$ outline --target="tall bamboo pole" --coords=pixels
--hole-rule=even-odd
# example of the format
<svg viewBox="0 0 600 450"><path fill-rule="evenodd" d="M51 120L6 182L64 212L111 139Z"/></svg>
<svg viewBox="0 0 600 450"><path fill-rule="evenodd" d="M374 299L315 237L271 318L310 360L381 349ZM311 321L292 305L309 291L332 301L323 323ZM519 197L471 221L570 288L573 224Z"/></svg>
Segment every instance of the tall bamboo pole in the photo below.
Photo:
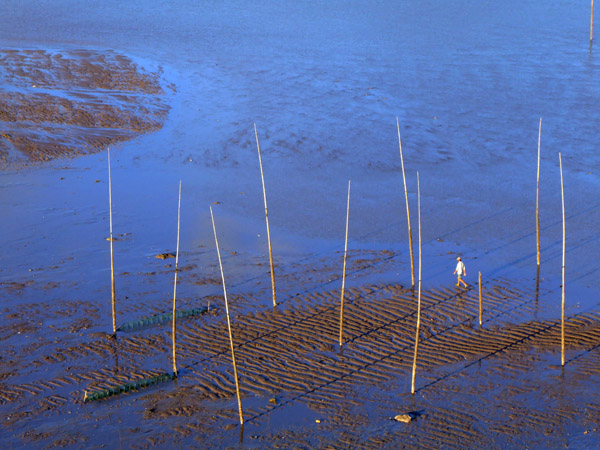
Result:
<svg viewBox="0 0 600 450"><path fill-rule="evenodd" d="M565 264L566 242L566 229L565 206L564 191L563 174L561 153L559 153L559 158L561 181L562 214L563 222L563 240L562 271L562 293L561 316L561 365L564 366L565 362Z"/></svg>
<svg viewBox="0 0 600 450"><path fill-rule="evenodd" d="M109 185L109 212L110 242L110 250L111 272L111 282L112 304L112 314L113 334L116 335L116 302L115 283L114 264L113 241L113 232L112 209L112 183L111 174L110 151L110 146L108 149L108 163Z"/></svg>
<svg viewBox="0 0 600 450"><path fill-rule="evenodd" d="M542 118L540 118L539 128L538 143L538 150L537 173L537 178L536 201L536 225L537 247L537 266L540 267L540 230L539 207L539 191L540 169L540 158L541 154L540 150L541 138L541 132Z"/></svg>
<svg viewBox="0 0 600 450"><path fill-rule="evenodd" d="M479 325L481 328L482 324L482 315L483 311L482 300L482 282L481 273L480 271L478 276L479 292Z"/></svg>
<svg viewBox="0 0 600 450"><path fill-rule="evenodd" d="M176 355L176 295L177 285L178 263L179 254L180 232L180 222L181 200L181 181L180 179L179 188L178 215L177 228L177 235L176 258L175 263L174 286L173 294L172 329L172 354L173 372L175 376L177 376Z"/></svg>
<svg viewBox="0 0 600 450"><path fill-rule="evenodd" d="M422 259L421 244L421 219L420 196L420 189L419 174L417 171L418 197L418 226L419 260L418 283L418 296L417 319L415 342L415 347L412 371L411 390L411 394L414 394L415 390L415 386L416 366L418 349L420 325L421 303L421 264Z"/></svg>
<svg viewBox="0 0 600 450"><path fill-rule="evenodd" d="M406 181L401 142L399 123L398 116L397 118L397 127L399 146L404 187L405 193L406 204L408 227L409 244L411 267L411 278L412 286L414 289L415 283L415 272L414 263L413 246L411 226L408 195L407 192L407 185Z"/></svg>
<svg viewBox="0 0 600 450"><path fill-rule="evenodd" d="M272 250L269 223L268 216L267 201L265 184L263 170L262 161L258 137L257 134L256 124L254 124L254 128L257 146L263 191L264 202L265 210L265 214L267 233L269 254L271 274L272 288L272 294L273 306L276 307L276 299L275 282L274 267Z"/></svg>
<svg viewBox="0 0 600 450"><path fill-rule="evenodd" d="M340 318L340 325L339 342L340 348L343 344L343 322L344 300L345 281L346 275L347 252L348 242L349 216L350 196L350 191L351 183L349 179L348 186L347 209L346 225L345 236L345 245L343 267L343 273L341 295Z"/></svg>
<svg viewBox="0 0 600 450"><path fill-rule="evenodd" d="M226 288L222 263L216 230L212 208L210 206L211 217L218 256L219 263L222 279L222 283L223 287L228 329L234 374L238 404L240 423L243 427L244 422L243 417L241 398L237 370L231 326Z"/></svg>

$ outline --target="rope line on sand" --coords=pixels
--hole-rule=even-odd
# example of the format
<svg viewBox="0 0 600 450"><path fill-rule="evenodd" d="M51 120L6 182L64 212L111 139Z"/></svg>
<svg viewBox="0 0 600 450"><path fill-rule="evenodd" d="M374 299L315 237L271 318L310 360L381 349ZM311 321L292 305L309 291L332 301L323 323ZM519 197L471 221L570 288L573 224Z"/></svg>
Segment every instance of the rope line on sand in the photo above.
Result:
<svg viewBox="0 0 600 450"><path fill-rule="evenodd" d="M360 372L365 369L380 363L392 357L412 348L412 344L408 343L376 359L311 389L266 410L246 420L249 422L268 414L277 409L291 403L319 390L331 385L336 382L340 381ZM444 334L457 328L472 320L472 318L466 318L465 320L453 324L434 334L421 341L427 342L444 335ZM533 300L529 299L518 304L507 310L501 310L502 304L496 309L498 313L490 318L486 319L484 323L488 323L495 319L512 311L532 301ZM456 298L458 294L453 296L447 297L429 306L426 310L431 308L451 299ZM386 325L370 331L361 336L378 331L400 320L389 321ZM443 377L425 386L416 390L419 391L447 377ZM416 312L404 316L404 318L415 316ZM512 343L506 346L515 345Z"/></svg>
<svg viewBox="0 0 600 450"><path fill-rule="evenodd" d="M367 368L382 362L393 356L398 354L411 348L412 344L407 344L375 360L365 364L349 372L300 394L295 397L288 400L256 415L248 419L247 422L252 421L270 413L275 410L291 403L328 386L337 381L340 381L361 371ZM417 389L416 392L424 390L480 362L519 344L524 342L557 326L560 325L560 321L554 321L544 327L503 346L475 360L464 366L441 377ZM468 318L460 322L454 324L426 338L421 342L428 342L435 338L442 336L446 333L472 320L472 318ZM495 315L485 320L484 323L488 323L532 301L532 299L529 299L513 306L512 308L500 311ZM589 313L592 308L574 315L569 319L573 319ZM600 344L586 351L587 352L600 348Z"/></svg>
<svg viewBox="0 0 600 450"><path fill-rule="evenodd" d="M331 310L338 308L340 306L335 304L328 307L320 309L312 314L303 317L289 324L284 325L254 338L243 342L236 345L236 348L240 348L283 330L304 322ZM414 316L416 311L404 315L393 320L386 322L378 327L361 334L350 339L346 342L353 342L360 338L389 327L391 325ZM182 369L189 369L199 364L227 354L227 349L202 359L186 365ZM442 298L424 308L423 311L428 311L441 304L461 296L463 292L460 292L453 295ZM468 317L467 319L443 330L427 338L425 341L432 339L434 337L440 336L447 331L473 319ZM505 311L501 311L491 318L486 319L485 323L491 322L492 318L496 318L508 313L518 307L531 301L531 299ZM351 303L365 298L361 295L352 300ZM399 350L390 353L388 357L399 352ZM491 280L483 284L489 284L497 280ZM490 311L499 311L502 305L495 309Z"/></svg>
<svg viewBox="0 0 600 450"><path fill-rule="evenodd" d="M550 323L544 327L528 334L473 361L460 368L446 374L436 380L430 382L416 390L417 392L425 389L456 374L461 372L477 363L478 363L519 344L520 344L533 337L541 334L561 324L561 322L557 320ZM571 320L584 315L590 312L591 308L586 311L575 314L570 317ZM600 347L600 343L598 345L583 353L587 353L590 351ZM577 358L573 358L571 362Z"/></svg>

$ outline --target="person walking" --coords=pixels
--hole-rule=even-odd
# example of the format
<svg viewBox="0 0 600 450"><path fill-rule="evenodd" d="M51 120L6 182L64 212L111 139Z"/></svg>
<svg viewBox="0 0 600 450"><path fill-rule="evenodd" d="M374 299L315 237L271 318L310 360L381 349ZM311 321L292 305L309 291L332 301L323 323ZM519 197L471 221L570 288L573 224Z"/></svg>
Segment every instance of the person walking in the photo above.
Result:
<svg viewBox="0 0 600 450"><path fill-rule="evenodd" d="M462 278L464 275L466 278L466 268L464 263L462 262L461 257L457 257L457 263L456 268L454 272L457 276L457 287L460 287L461 282L464 286L467 289L468 285Z"/></svg>

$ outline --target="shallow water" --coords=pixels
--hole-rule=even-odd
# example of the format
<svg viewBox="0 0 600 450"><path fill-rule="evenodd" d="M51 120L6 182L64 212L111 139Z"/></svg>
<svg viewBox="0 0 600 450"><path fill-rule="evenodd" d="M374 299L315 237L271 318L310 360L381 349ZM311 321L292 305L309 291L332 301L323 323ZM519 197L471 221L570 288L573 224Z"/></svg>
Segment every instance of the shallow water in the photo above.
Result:
<svg viewBox="0 0 600 450"><path fill-rule="evenodd" d="M164 84L174 84L165 101L172 107L163 129L113 148L113 199L117 274L165 271L140 289L139 276L118 278L119 293L133 298L169 298L172 261L157 261L154 255L176 249L177 182L183 181L181 265L195 264L193 271L207 278L219 278L208 206L213 204L221 246L226 253L225 272L229 284L254 283L262 305L270 305L263 203L253 125L257 125L264 166L275 257L283 273L293 272L296 259L310 257L342 264L347 179L352 179L349 249L393 250L397 254L384 272L363 270L353 282L409 281L405 209L395 120L399 117L416 249L416 170L420 173L423 238L423 282L431 286L452 284L456 253L464 255L471 284L480 270L485 277L535 283L535 178L539 120L542 116L541 200L543 314L558 318L562 246L558 152L563 156L567 218L567 313L597 308L598 270L596 225L600 219L598 191L599 65L595 47L589 48L589 5L576 2L511 1L498 3L467 0L387 2L300 1L292 3L263 1L188 2L140 1L117 2L5 0L0 17L1 48L65 50L88 48L125 54L150 70L163 69ZM1 298L5 305L86 298L108 314L109 282L108 218L106 154L99 154L17 170L4 167L0 173L0 204L4 242L0 268ZM190 300L219 293L220 285L183 285L181 295ZM25 294L12 296L9 283L25 283ZM288 284L282 290L291 295L296 289Z"/></svg>
<svg viewBox="0 0 600 450"><path fill-rule="evenodd" d="M539 0L498 5L478 2L408 2L398 5L367 1L350 7L340 2L300 2L290 5L261 2L190 3L176 7L160 2L98 3L55 1L51 14L42 2L8 2L1 18L0 41L6 48L99 48L128 53L147 68L163 67L166 81L176 84L171 113L164 130L114 148L127 174L115 170L115 210L124 203L130 220L139 222L165 246L166 220L178 179L184 180L184 204L191 194L194 204L184 211L184 222L208 217L200 207L220 200L222 209L261 224L262 201L252 124L257 123L263 155L274 239L288 232L342 241L346 180L353 178L351 237L363 237L384 228L375 238L397 246L406 233L402 228L404 211L394 117L399 117L415 221L415 170L420 172L423 197L423 233L426 241L463 228L499 211L512 211L451 237L467 252L483 253L490 248L489 237L510 242L513 236L527 238L528 250L535 247L530 237L534 200L538 120L543 117L542 148L542 226L551 227L544 245L551 246L561 236L554 224L560 219L557 162L558 150L564 155L568 212L579 213L594 199L580 203L580 194L597 186L595 136L600 121L596 107L600 86L594 80L599 65L588 45L588 10L576 4L547 5ZM73 186L74 195L48 184L58 204L78 203L92 209L92 223L105 213L100 186ZM3 199L30 195L45 206L49 203L32 184L47 168L17 174L3 173ZM56 164L85 171L79 176L106 180L104 160L95 156ZM11 203L3 209L8 222L28 223L32 221ZM49 206L57 218L69 216L57 205ZM81 235L98 235L98 228L88 228ZM514 235L493 222L509 223ZM519 246L518 257L532 253ZM491 261L489 269L496 270L500 264ZM200 240L211 242L209 231ZM390 220L399 227L381 225ZM232 246L242 244L232 236Z"/></svg>

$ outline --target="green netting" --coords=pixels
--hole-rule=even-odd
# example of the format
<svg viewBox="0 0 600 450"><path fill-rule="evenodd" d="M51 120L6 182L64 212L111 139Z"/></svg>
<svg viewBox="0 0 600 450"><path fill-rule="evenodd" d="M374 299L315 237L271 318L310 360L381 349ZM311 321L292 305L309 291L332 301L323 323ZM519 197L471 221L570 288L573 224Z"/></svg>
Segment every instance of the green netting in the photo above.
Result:
<svg viewBox="0 0 600 450"><path fill-rule="evenodd" d="M159 375L138 380L104 389L99 391L95 391L91 393L85 393L84 398L84 403L92 401L101 400L122 393L137 390L169 380L173 380L177 376L173 373L164 373Z"/></svg>
<svg viewBox="0 0 600 450"><path fill-rule="evenodd" d="M127 322L118 327L116 331L129 332L150 326L171 322L173 315L172 313L165 313L156 315L132 321ZM185 310L180 310L176 312L176 318L182 318L205 314L209 311L207 307L201 308Z"/></svg>

